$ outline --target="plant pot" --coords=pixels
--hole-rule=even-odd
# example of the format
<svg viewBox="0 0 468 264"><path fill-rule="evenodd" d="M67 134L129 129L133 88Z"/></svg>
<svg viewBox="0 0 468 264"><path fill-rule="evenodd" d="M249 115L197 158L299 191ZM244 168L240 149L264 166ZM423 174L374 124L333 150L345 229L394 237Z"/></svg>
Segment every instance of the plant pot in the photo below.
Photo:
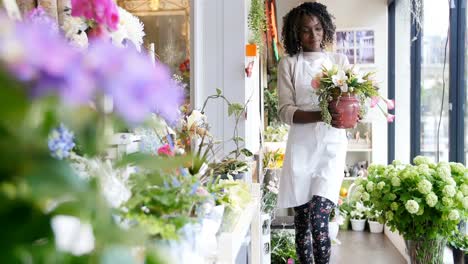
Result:
<svg viewBox="0 0 468 264"><path fill-rule="evenodd" d="M363 231L365 227L366 219L351 219L352 230L355 231Z"/></svg>
<svg viewBox="0 0 468 264"><path fill-rule="evenodd" d="M342 126L338 128L352 128L356 126L358 119L360 108L359 100L353 95L349 95L348 93L343 93L340 97L329 102L329 106L328 106L330 113L338 113L342 122Z"/></svg>
<svg viewBox="0 0 468 264"><path fill-rule="evenodd" d="M440 239L431 239L431 240L422 238L424 239L418 240L405 240L407 252L410 258L410 264L428 264L426 263L435 264L444 264L443 259L444 260L443 256L446 243L446 239L438 238Z"/></svg>
<svg viewBox="0 0 468 264"><path fill-rule="evenodd" d="M335 221L331 221L333 222L329 222L329 238L332 240L336 239L339 231L339 226L337 222Z"/></svg>
<svg viewBox="0 0 468 264"><path fill-rule="evenodd" d="M381 233L383 232L384 224L382 224L376 221L370 221L369 219L368 223L369 223L370 232L373 233Z"/></svg>
<svg viewBox="0 0 468 264"><path fill-rule="evenodd" d="M452 248L453 256L453 260L454 264L468 264L467 260L468 256L468 252L466 253L463 251L457 248Z"/></svg>
<svg viewBox="0 0 468 264"><path fill-rule="evenodd" d="M339 229L344 230L349 230L350 218L348 215L347 217L345 217L342 224L340 226L339 224Z"/></svg>

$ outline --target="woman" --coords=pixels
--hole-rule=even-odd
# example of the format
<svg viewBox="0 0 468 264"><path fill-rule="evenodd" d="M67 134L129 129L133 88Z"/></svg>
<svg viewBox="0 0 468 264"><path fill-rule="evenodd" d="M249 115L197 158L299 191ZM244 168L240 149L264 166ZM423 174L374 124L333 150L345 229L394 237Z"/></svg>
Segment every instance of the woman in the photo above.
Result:
<svg viewBox="0 0 468 264"><path fill-rule="evenodd" d="M294 220L296 235L296 249L300 262L304 264L312 263L312 254L316 264L329 263L331 242L328 236L328 227L329 215L337 203L339 192L343 177L347 144L347 140L345 130L337 128L343 126L337 114L332 113L332 128L321 121L321 114L318 99L311 86L311 80L321 69L322 63L340 64L344 66L348 64L347 58L343 55L324 52L324 47L333 43L335 28L332 18L323 4L307 2L291 10L284 18L282 36L285 49L289 56L284 56L279 64L278 71L279 115L281 120L291 126L289 134L281 178L278 205L281 208L293 207L295 212ZM311 235L313 240L311 244Z"/></svg>

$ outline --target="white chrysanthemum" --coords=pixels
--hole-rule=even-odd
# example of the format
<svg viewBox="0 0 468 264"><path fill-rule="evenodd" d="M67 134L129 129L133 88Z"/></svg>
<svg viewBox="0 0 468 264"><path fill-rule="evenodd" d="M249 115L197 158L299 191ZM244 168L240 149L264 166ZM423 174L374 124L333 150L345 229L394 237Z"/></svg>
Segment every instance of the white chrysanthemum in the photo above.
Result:
<svg viewBox="0 0 468 264"><path fill-rule="evenodd" d="M374 183L370 181L369 181L366 186L366 190L369 192L372 192L374 189Z"/></svg>
<svg viewBox="0 0 468 264"><path fill-rule="evenodd" d="M418 205L417 201L413 200L408 200L405 205L405 207L410 214L416 214L419 210L419 203Z"/></svg>
<svg viewBox="0 0 468 264"><path fill-rule="evenodd" d="M464 197L462 201L462 202L464 209L467 209L468 211L468 196L466 197Z"/></svg>
<svg viewBox="0 0 468 264"><path fill-rule="evenodd" d="M418 191L423 194L427 194L431 192L432 188L432 184L428 180L424 179L417 184Z"/></svg>
<svg viewBox="0 0 468 264"><path fill-rule="evenodd" d="M91 225L86 223L82 223L79 218L77 218L72 216L60 215L52 217L51 224L55 239L55 243L58 250L71 253L76 256L87 254L94 250L95 243L95 239L93 233Z"/></svg>
<svg viewBox="0 0 468 264"><path fill-rule="evenodd" d="M393 177L392 179L391 177L391 182L394 187L399 187L401 184L401 182L399 178L397 177Z"/></svg>
<svg viewBox="0 0 468 264"><path fill-rule="evenodd" d="M394 212L395 211L399 208L399 204L396 202L392 202L391 204L391 208Z"/></svg>
<svg viewBox="0 0 468 264"><path fill-rule="evenodd" d="M462 185L461 183L460 189L464 196L468 196L468 185L464 183Z"/></svg>
<svg viewBox="0 0 468 264"><path fill-rule="evenodd" d="M433 192L431 192L427 195L426 196L426 202L429 207L433 207L437 204L438 200L438 199L437 195Z"/></svg>
<svg viewBox="0 0 468 264"><path fill-rule="evenodd" d="M458 210L451 210L448 216L449 220L455 221L459 219L460 217Z"/></svg>
<svg viewBox="0 0 468 264"><path fill-rule="evenodd" d="M124 40L130 40L139 52L143 43L143 37L145 36L143 23L135 16L130 13L123 8L119 7L119 20L118 29L110 33L112 40L114 44L120 47L124 47Z"/></svg>
<svg viewBox="0 0 468 264"><path fill-rule="evenodd" d="M442 191L445 196L450 197L454 197L456 193L456 191L455 186L451 185L448 185L444 186L444 187Z"/></svg>
<svg viewBox="0 0 468 264"><path fill-rule="evenodd" d="M385 182L381 181L383 182L379 182L377 185L377 187L380 191L381 190L385 187Z"/></svg>
<svg viewBox="0 0 468 264"><path fill-rule="evenodd" d="M67 15L64 19L62 30L64 31L65 37L69 40L71 44L79 48L83 48L84 49L88 47L88 40L87 35L85 31L88 27L85 20L80 17L74 17Z"/></svg>

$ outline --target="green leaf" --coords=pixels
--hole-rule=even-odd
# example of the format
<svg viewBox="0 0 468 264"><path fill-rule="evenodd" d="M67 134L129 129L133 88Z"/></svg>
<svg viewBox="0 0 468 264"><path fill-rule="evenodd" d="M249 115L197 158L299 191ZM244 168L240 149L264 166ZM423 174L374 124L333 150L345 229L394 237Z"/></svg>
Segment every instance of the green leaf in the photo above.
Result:
<svg viewBox="0 0 468 264"><path fill-rule="evenodd" d="M245 148L244 148L239 151L247 157L249 157L253 156L253 153L249 150Z"/></svg>
<svg viewBox="0 0 468 264"><path fill-rule="evenodd" d="M185 167L186 165L191 163L192 159L190 155L183 156L169 157L153 156L140 153L135 153L126 156L121 159L117 164L118 167L123 166L127 164L132 164L144 167L144 168L161 170L176 169L182 166Z"/></svg>
<svg viewBox="0 0 468 264"><path fill-rule="evenodd" d="M222 91L218 88L216 88L216 92L218 96L222 94Z"/></svg>

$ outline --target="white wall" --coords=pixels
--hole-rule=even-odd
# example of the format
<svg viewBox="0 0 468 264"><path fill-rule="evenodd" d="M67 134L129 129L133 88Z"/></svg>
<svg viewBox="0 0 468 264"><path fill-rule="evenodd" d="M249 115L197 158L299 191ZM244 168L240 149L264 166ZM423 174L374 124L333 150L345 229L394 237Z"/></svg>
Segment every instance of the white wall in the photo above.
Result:
<svg viewBox="0 0 468 264"><path fill-rule="evenodd" d="M239 124L239 136L245 138L245 146L254 153L258 151L260 143L258 134L260 129L259 94L259 78L258 67L254 67L253 77L247 78L244 71L245 67L245 46L248 40L249 32L247 24L247 15L250 8L250 0L191 0L191 23L193 40L191 46L192 50L193 72L191 83L193 84L191 98L194 108L200 109L206 97L215 94L217 88L221 89L224 95L232 102L244 103L250 99L248 106L247 119L242 118ZM220 100L211 100L205 110L211 127L210 131L216 139L225 141L233 138L234 124L234 117L228 117L227 110L227 104ZM236 148L232 142L225 142L220 152L226 154ZM259 63L257 58L255 65Z"/></svg>
<svg viewBox="0 0 468 264"><path fill-rule="evenodd" d="M377 78L380 83L380 93L386 96L388 89L387 79L388 59L388 55L387 51L388 47L388 14L387 0L323 0L317 1L326 5L330 13L335 16L335 21L337 30L344 29L369 29L374 30L375 42L375 67L373 70L377 71ZM378 111L374 111L371 115L373 122L373 146L372 163L387 164L387 126L386 119ZM282 17L292 8L305 1L299 0L277 0L278 16L278 24L281 30L282 24Z"/></svg>

